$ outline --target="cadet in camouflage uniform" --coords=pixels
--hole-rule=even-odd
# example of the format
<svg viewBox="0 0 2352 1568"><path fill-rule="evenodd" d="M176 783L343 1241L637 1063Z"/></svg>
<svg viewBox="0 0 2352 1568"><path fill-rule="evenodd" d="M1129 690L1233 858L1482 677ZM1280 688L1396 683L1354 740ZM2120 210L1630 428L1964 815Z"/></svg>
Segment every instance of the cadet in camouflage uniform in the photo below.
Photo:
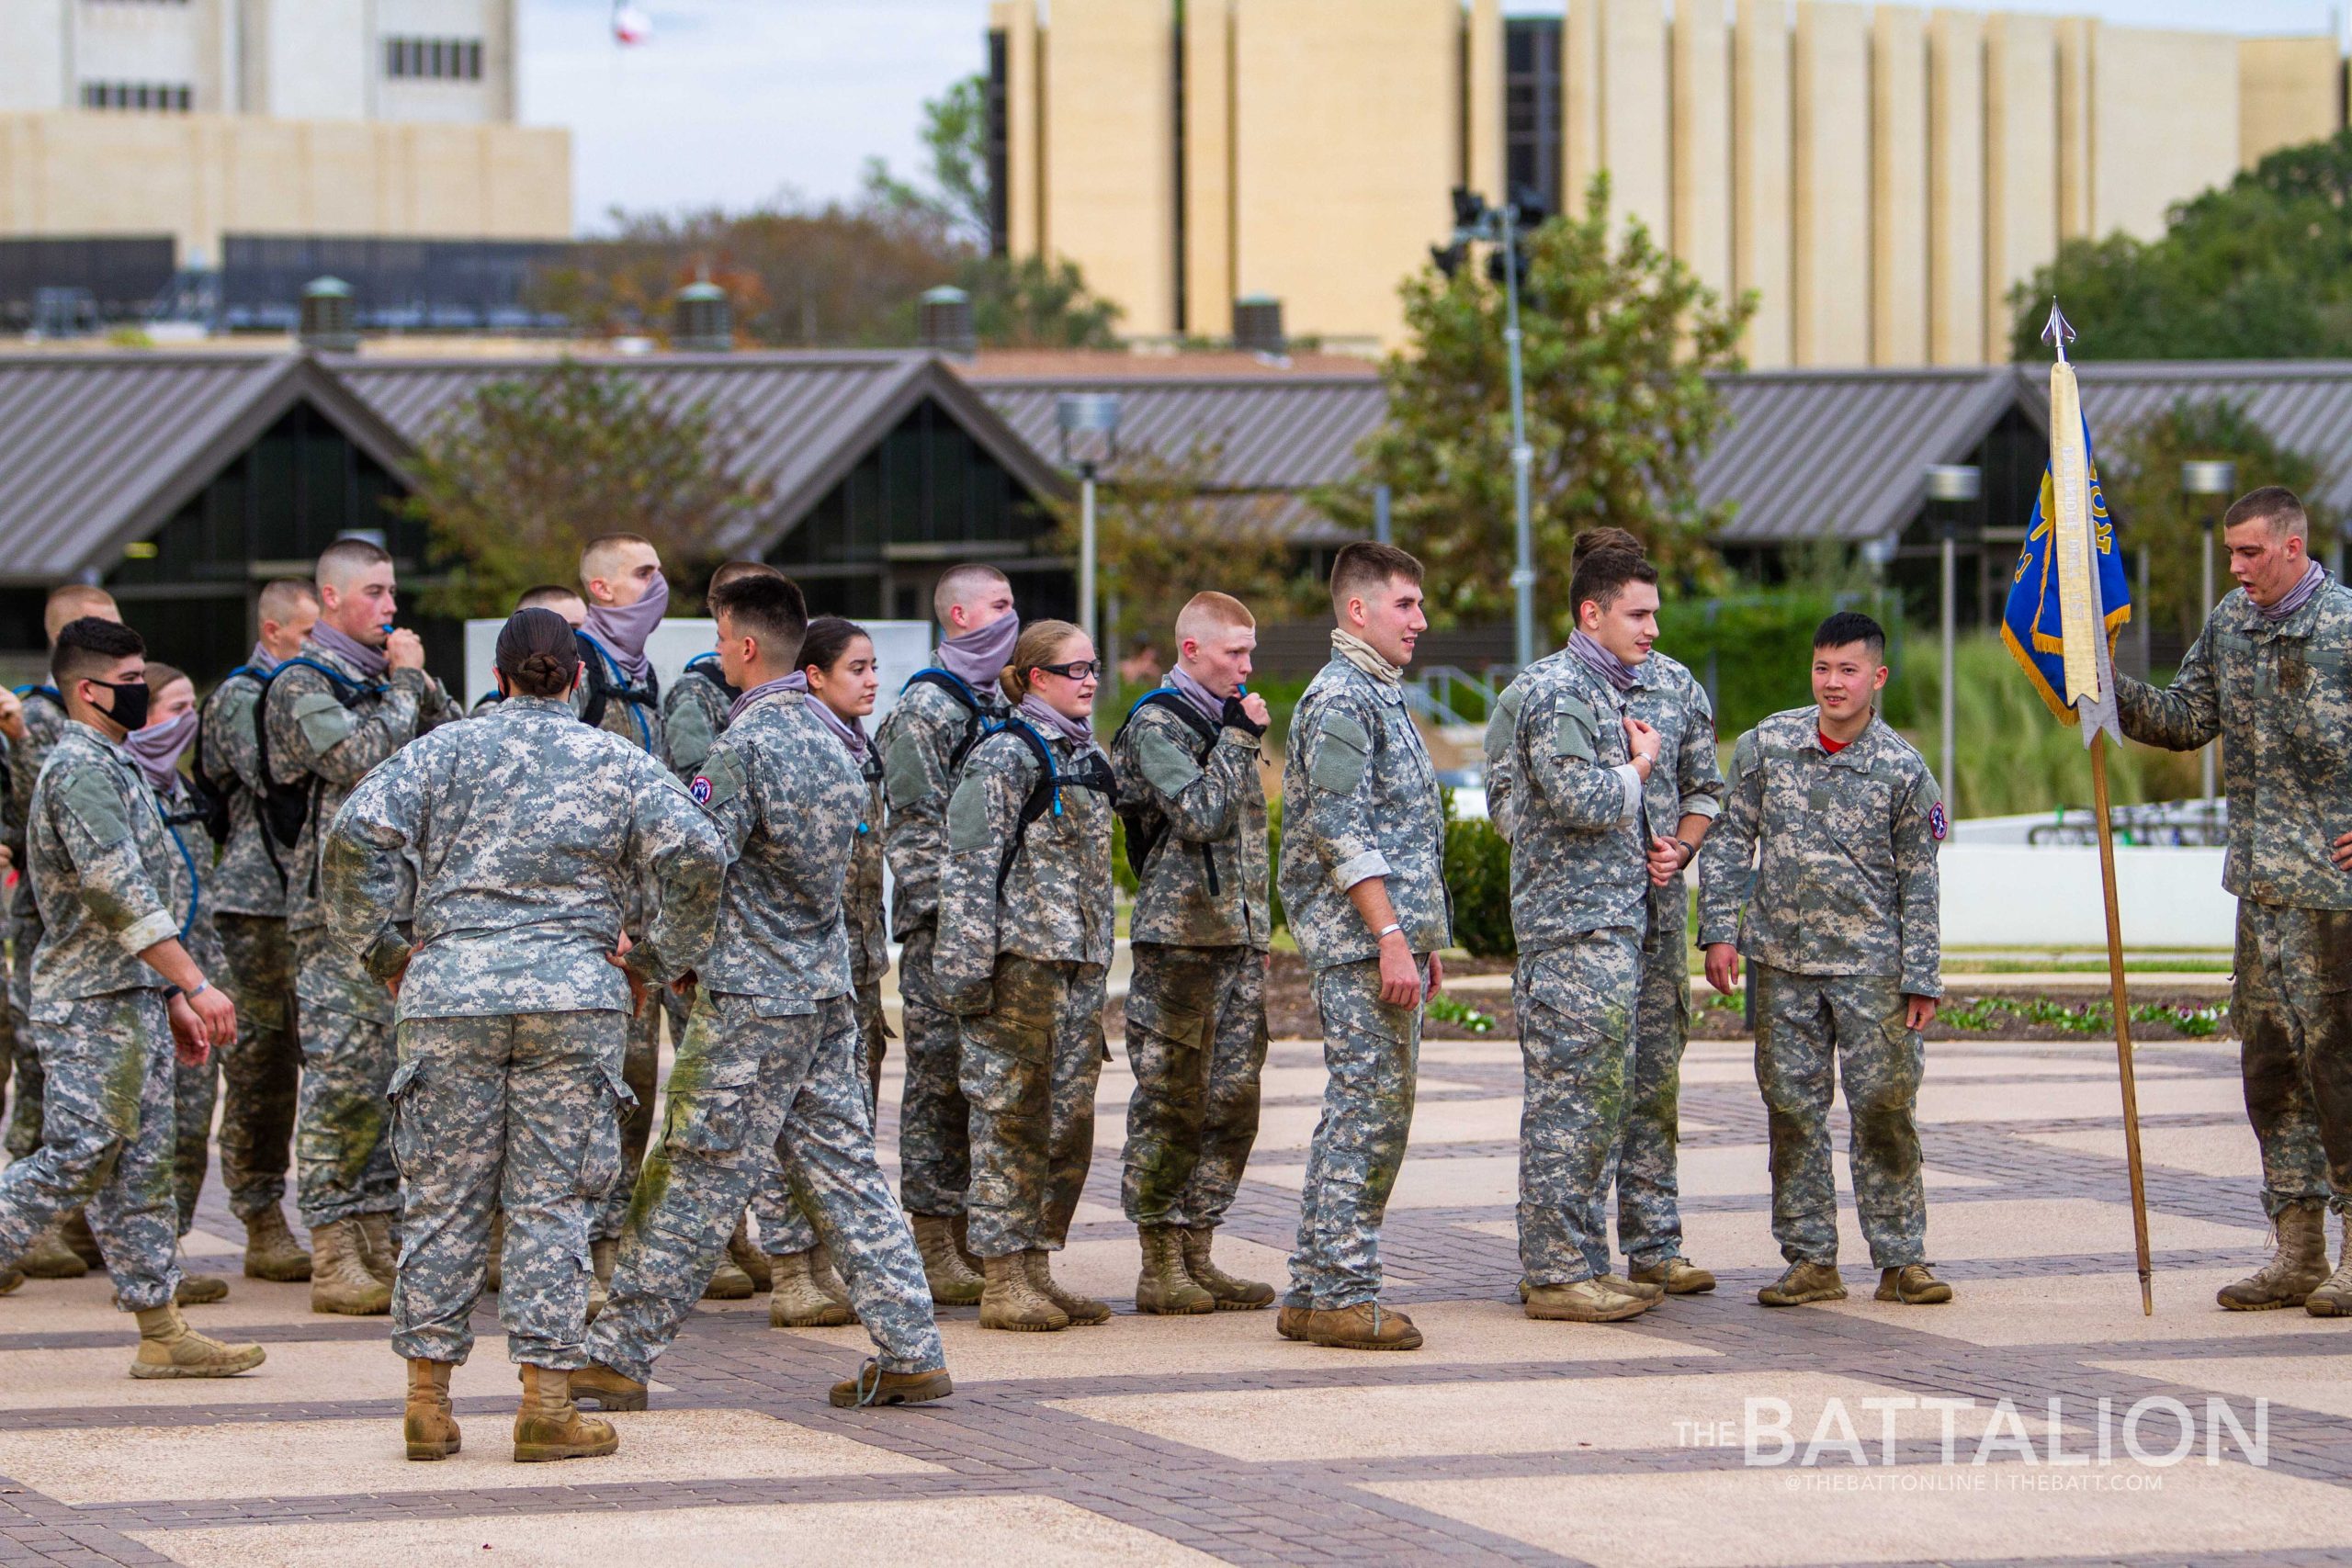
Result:
<svg viewBox="0 0 2352 1568"><path fill-rule="evenodd" d="M393 1347L409 1363L408 1458L434 1461L458 1450L447 1380L473 1347L469 1315L486 1280L492 1204L502 1199L509 1219L500 1314L511 1359L525 1367L526 1393L514 1433L517 1461L608 1454L616 1444L609 1424L582 1419L570 1403L569 1374L583 1366L592 1207L619 1174L619 1115L628 1098L620 1069L629 1018L651 989L692 971L709 951L726 858L717 832L664 767L625 741L578 723L566 697L581 671L573 632L554 611L519 610L500 632L497 664L503 697L492 715L422 738L372 772L338 812L325 850L325 885L336 938L379 981L398 987L400 1066L391 1082L394 1151L404 1179L403 1252L394 1292ZM652 923L632 946L622 934L621 912L639 885L654 890ZM413 935L401 919L409 864L417 868Z"/></svg>
<svg viewBox="0 0 2352 1568"><path fill-rule="evenodd" d="M171 1189L174 1056L198 1060L235 1032L234 1006L207 980L177 939L188 881L140 772L121 742L146 716L143 646L136 633L109 621L84 617L61 628L53 667L73 722L52 749L28 807L28 872L44 931L32 962L30 1037L47 1069L42 1144L0 1174L0 1266L15 1260L67 1209L85 1205L120 1309L137 1314L141 1340L130 1375L143 1378L218 1377L246 1371L266 1359L259 1346L224 1344L188 1331L173 1301L179 1281Z"/></svg>
<svg viewBox="0 0 2352 1568"><path fill-rule="evenodd" d="M2220 600L2167 690L2118 675L2117 703L2123 733L2143 743L2186 751L2221 739L2222 783L2230 806L2223 886L2238 899L2232 1018L2240 1035L2245 1100L2262 1157L2264 1206L2278 1247L2269 1264L2218 1292L2222 1307L2254 1311L2302 1304L2312 1316L2352 1316L2352 1244L2330 1278L2324 1213L2352 1214L2352 1021L2336 1003L2352 986L2352 595L2308 555L2308 518L2292 492L2268 486L2239 499L2223 519L2231 570L2241 586Z"/></svg>
<svg viewBox="0 0 2352 1568"><path fill-rule="evenodd" d="M1070 623L1048 620L1024 626L1000 684L1015 705L1006 726L972 748L947 807L947 858L938 882L940 944L934 963L940 997L961 1021L960 1083L971 1111L970 1247L983 1262L982 1327L1045 1332L1109 1321L1108 1304L1065 1290L1050 1275L1050 1253L1063 1248L1091 1157L1095 1089L1105 1051L1100 1016L1114 943L1110 844L1114 808L1110 768L1087 723L1102 669L1089 638Z"/></svg>
<svg viewBox="0 0 2352 1568"><path fill-rule="evenodd" d="M1952 1292L1925 1264L1926 1208L1914 1106L1925 1063L1920 1032L1933 1020L1939 993L1938 846L1947 829L1939 788L1922 757L1874 713L1873 695L1885 682L1883 630L1870 616L1841 611L1815 632L1814 706L1774 714L1740 739L1735 752L1727 805L1700 854L1700 926L1710 983L1728 995L1742 954L1756 966L1757 1074L1770 1117L1774 1235L1790 1267L1758 1299L1770 1307L1843 1298L1828 1116L1834 1080L1841 1080L1851 1124L1850 1158L1860 1223L1882 1277L1876 1299L1916 1305L1950 1301Z"/></svg>
<svg viewBox="0 0 2352 1568"><path fill-rule="evenodd" d="M1303 1186L1299 1235L1277 1329L1285 1337L1363 1349L1417 1349L1423 1338L1408 1316L1381 1305L1377 1232L1403 1156L1412 1112L1423 1004L1443 980L1438 952L1451 942L1450 902L1443 882L1443 817L1434 769L1405 704L1401 671L1427 622L1421 611L1420 563L1393 546L1355 543L1341 549L1333 568L1334 658L1311 682L1295 715L1283 775L1284 823L1278 883L1291 929L1312 972L1329 1076Z"/></svg>
<svg viewBox="0 0 2352 1568"><path fill-rule="evenodd" d="M744 694L693 786L736 858L727 875L716 942L698 976L696 1010L671 1074L665 1134L650 1156L632 1201L611 1303L588 1333L587 1352L596 1364L573 1385L613 1408L644 1408L646 1381L718 1262L772 1151L781 1150L791 1188L816 1213L819 1230L841 1260L878 1359L831 1392L835 1405L913 1404L952 1392L921 1265L904 1219L877 1165L857 1046L842 892L866 792L840 741L806 711L806 696L783 688L808 624L801 591L786 579L752 576L731 581L711 595L729 677Z"/></svg>
<svg viewBox="0 0 2352 1568"><path fill-rule="evenodd" d="M1126 1049L1136 1075L1124 1161L1123 1208L1138 1231L1144 1258L1135 1298L1141 1313L1187 1313L1258 1308L1272 1303L1272 1286L1224 1274L1210 1258L1214 1232L1230 1207L1256 1134L1267 1036L1264 992L1269 938L1267 808L1259 770L1268 715L1263 697L1244 694L1256 640L1255 620L1238 599L1205 592L1189 602L1175 622L1180 659L1167 683L1138 705L1113 741L1113 765L1139 881L1131 924L1134 970L1125 1009ZM1159 835L1148 856L1138 860L1137 825L1149 823Z"/></svg>
<svg viewBox="0 0 2352 1568"><path fill-rule="evenodd" d="M947 637L936 649L932 669L911 676L874 740L883 759L888 817L883 843L892 882L891 930L901 943L899 976L906 1056L899 1136L901 1190L935 1303L958 1305L978 1301L983 1284L958 1247L970 1178L969 1111L958 1077L959 1031L933 980L934 955L939 935L939 877L947 854L944 818L960 759L982 728L1005 715L998 682L1020 630L1010 583L993 568L964 564L944 573L933 592L934 612Z"/></svg>
<svg viewBox="0 0 2352 1568"><path fill-rule="evenodd" d="M240 1021L238 1038L220 1054L224 1100L219 1134L220 1160L232 1210L246 1227L243 1271L250 1278L289 1282L311 1279L311 1259L286 1224L282 1207L292 1151L301 1052L296 1034L295 972L285 917L287 852L269 841L257 805L265 789L254 709L264 682L307 638L319 613L315 586L285 579L265 586L259 600L260 636L243 664L215 687L201 713L197 766L209 787L228 801L229 835L207 885Z"/></svg>
<svg viewBox="0 0 2352 1568"><path fill-rule="evenodd" d="M422 647L413 631L385 629L396 611L392 562L380 547L346 538L322 552L316 575L323 609L300 655L277 672L264 699L268 772L273 787L303 791L309 805L296 845L278 851L288 869L287 921L295 954L303 1065L297 1111L300 1209L313 1240L312 1311L364 1315L388 1312L395 1258L390 1228L401 1201L388 1132L387 1091L395 1067L392 1002L383 985L332 938L321 888L320 847L336 811L363 777L418 735L458 716L446 691L424 671Z"/></svg>

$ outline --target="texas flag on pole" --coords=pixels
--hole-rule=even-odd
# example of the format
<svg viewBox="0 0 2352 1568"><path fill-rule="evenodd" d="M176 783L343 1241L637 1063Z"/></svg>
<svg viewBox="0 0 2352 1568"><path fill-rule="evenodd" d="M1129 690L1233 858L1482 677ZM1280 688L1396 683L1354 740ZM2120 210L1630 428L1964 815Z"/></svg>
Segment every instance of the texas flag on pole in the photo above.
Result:
<svg viewBox="0 0 2352 1568"><path fill-rule="evenodd" d="M612 14L611 26L615 40L622 46L633 46L649 41L653 34L651 18L637 6L617 2Z"/></svg>

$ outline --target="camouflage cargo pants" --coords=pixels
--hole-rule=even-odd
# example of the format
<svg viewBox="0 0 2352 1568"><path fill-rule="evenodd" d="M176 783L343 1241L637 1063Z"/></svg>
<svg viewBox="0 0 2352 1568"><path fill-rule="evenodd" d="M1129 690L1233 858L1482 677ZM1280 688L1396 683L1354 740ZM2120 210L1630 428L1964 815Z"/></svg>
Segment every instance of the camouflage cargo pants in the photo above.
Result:
<svg viewBox="0 0 2352 1568"><path fill-rule="evenodd" d="M651 1134L659 1072L660 1034L666 1009L653 1005L650 999L639 1014L628 1019L626 1047L621 1065L623 1080L632 1100L619 1110L620 1173L598 1208L593 1224L594 1240L616 1240L624 1230L632 1187L642 1164Z"/></svg>
<svg viewBox="0 0 2352 1568"><path fill-rule="evenodd" d="M749 1207L761 1249L773 1256L788 1256L812 1249L819 1244L814 1214L809 1206L795 1198L784 1175L784 1152L780 1146L762 1177ZM879 983L876 981L858 987L854 994L858 1028L857 1076L866 1087L869 1125L874 1123L877 1108L882 1060L888 1034L883 1016Z"/></svg>
<svg viewBox="0 0 2352 1568"><path fill-rule="evenodd" d="M15 1259L44 1230L75 1208L82 1208L99 1246L121 1311L145 1310L170 1303L179 1284L171 1166L174 1132L173 1049L162 992L145 987L53 1004L29 1028L29 1040L44 1060L46 1091L40 1146L0 1173L0 1264Z"/></svg>
<svg viewBox="0 0 2352 1568"><path fill-rule="evenodd" d="M1607 1220L1608 1168L1623 1123L1641 972L1641 933L1627 928L1584 932L1560 947L1521 956L1513 980L1525 1085L1520 1140L1520 1191L1517 1215L1521 1264L1527 1280L1536 1285L1568 1284L1608 1272L1611 1254Z"/></svg>
<svg viewBox="0 0 2352 1568"><path fill-rule="evenodd" d="M42 932L37 918L18 911L9 918L10 958L7 988L7 1008L11 1032L17 1043L14 1054L14 1103L1 1145L12 1158L23 1159L40 1145L43 1117L43 1066L29 1018L31 957Z"/></svg>
<svg viewBox="0 0 2352 1568"><path fill-rule="evenodd" d="M899 969L904 1026L905 1077L900 1111L899 1145L902 1201L910 1213L948 1217L964 1213L972 1174L971 1113L958 1071L962 1035L956 1017L941 1007L932 974L937 931L935 923L925 923L905 937Z"/></svg>
<svg viewBox="0 0 2352 1568"><path fill-rule="evenodd" d="M1685 886L1679 879L1667 888L1651 888L1649 923L1642 943L1638 998L1634 1012L1630 1086L1619 1139L1602 1190L1612 1182L1617 1192L1618 1245L1634 1269L1654 1267L1681 1253L1678 1168L1679 1069L1687 1041L1690 998L1687 943L1689 903Z"/></svg>
<svg viewBox="0 0 2352 1568"><path fill-rule="evenodd" d="M1137 1082L1128 1111L1122 1197L1126 1218L1142 1226L1215 1227L1229 1209L1257 1134L1267 1037L1264 992L1266 954L1244 946L1194 948L1159 943L1135 943L1133 975L1125 1005L1126 1051Z"/></svg>
<svg viewBox="0 0 2352 1568"><path fill-rule="evenodd" d="M298 1202L304 1225L313 1228L368 1213L399 1213L399 1181L389 1141L389 1088L396 1064L390 996L319 927L295 933L302 1065L297 1107Z"/></svg>
<svg viewBox="0 0 2352 1568"><path fill-rule="evenodd" d="M174 1061L175 1132L172 1164L177 1235L185 1235L192 1226L195 1211L209 1168L210 1140L221 1078L218 1052L198 1067Z"/></svg>
<svg viewBox="0 0 2352 1568"><path fill-rule="evenodd" d="M589 1329L585 1349L590 1359L643 1382L714 1272L764 1163L782 1140L787 1182L813 1210L885 1370L913 1372L944 1365L925 1277L907 1223L876 1163L864 1083L857 1077L857 1014L847 995L823 1000L813 1013L777 1014L780 1004L752 997L706 994L699 998L669 1080L663 1132L636 1184L608 1306Z"/></svg>
<svg viewBox="0 0 2352 1568"><path fill-rule="evenodd" d="M961 1081L970 1110L971 1178L967 1245L983 1258L1063 1247L1092 1157L1095 1090L1105 1047L1100 1019L1106 973L1100 965L1035 960L1004 953L997 958L989 1011L962 1018Z"/></svg>
<svg viewBox="0 0 2352 1568"><path fill-rule="evenodd" d="M1321 1113L1310 1142L1296 1247L1290 1262L1292 1283L1283 1305L1334 1310L1377 1300L1382 1281L1377 1235L1402 1162L1412 1115L1422 1019L1420 1007L1394 1007L1381 1000L1377 960L1369 960L1317 970L1312 983L1322 1027L1328 1077ZM1427 956L1417 955L1416 963L1426 973Z"/></svg>
<svg viewBox="0 0 2352 1568"><path fill-rule="evenodd" d="M2273 1218L2290 1203L2327 1200L2338 1213L2352 1213L2352 911L2298 908L2239 901L2231 1020L2241 1038L2244 1097L2261 1153L2264 1210Z"/></svg>
<svg viewBox="0 0 2352 1568"><path fill-rule="evenodd" d="M1925 1261L1926 1205L1915 1108L1924 1066L1923 1040L1905 1027L1905 1005L1895 976L1806 976L1756 964L1756 1074L1769 1114L1773 1234L1787 1262L1835 1263L1838 1255L1837 1197L1829 1122L1834 1077L1842 1084L1851 1128L1849 1153L1859 1220L1875 1267L1884 1269Z"/></svg>
<svg viewBox="0 0 2352 1568"><path fill-rule="evenodd" d="M301 1062L297 1034L292 951L283 919L222 913L215 920L229 960L228 987L238 1010L237 1040L220 1056L223 1100L218 1140L220 1171L232 1213L247 1222L283 1202L291 1156Z"/></svg>
<svg viewBox="0 0 2352 1568"><path fill-rule="evenodd" d="M404 1358L463 1363L474 1344L469 1317L486 1280L492 1211L503 1206L506 1219L499 1310L511 1361L566 1370L582 1367L592 1217L620 1173L620 1116L626 1095L620 1071L628 1019L616 1010L407 1020L398 1027L400 1066L392 1079L393 1147L404 1186L401 1255L392 1303L393 1348Z"/></svg>

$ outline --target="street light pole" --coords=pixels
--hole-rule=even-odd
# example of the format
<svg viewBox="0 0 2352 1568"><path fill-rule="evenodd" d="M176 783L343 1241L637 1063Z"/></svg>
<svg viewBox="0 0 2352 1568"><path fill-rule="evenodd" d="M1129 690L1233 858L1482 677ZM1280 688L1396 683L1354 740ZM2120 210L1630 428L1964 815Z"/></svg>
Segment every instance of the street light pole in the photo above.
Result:
<svg viewBox="0 0 2352 1568"><path fill-rule="evenodd" d="M1099 637L1096 595L1098 552L1097 486L1102 464L1118 457L1117 435L1121 413L1120 400L1115 395L1094 393L1063 394L1057 402L1057 420L1064 464L1077 468L1080 480L1080 531L1078 592L1080 624L1100 658L1103 649Z"/></svg>
<svg viewBox="0 0 2352 1568"><path fill-rule="evenodd" d="M1096 581L1098 549L1096 500L1097 465L1090 459L1080 465L1081 492L1081 526L1079 594L1081 629L1099 653L1101 646L1097 636Z"/></svg>
<svg viewBox="0 0 2352 1568"><path fill-rule="evenodd" d="M1513 470L1515 510L1514 567L1510 579L1514 593L1515 660L1521 670L1535 662L1533 588L1536 581L1532 552L1531 485L1532 453L1526 436L1522 343L1514 204L1507 200L1499 210L1509 310L1505 336L1508 353L1513 442L1510 457Z"/></svg>
<svg viewBox="0 0 2352 1568"><path fill-rule="evenodd" d="M2213 545L2219 521L2217 507L2236 490L2236 464L2229 461L2187 461L2181 465L2181 484L2184 494L2202 501L2202 547L2200 555L2200 607L2209 615L2214 604L2214 568ZM2209 822L2217 800L2213 743L2210 743L2199 751L2200 794Z"/></svg>
<svg viewBox="0 0 2352 1568"><path fill-rule="evenodd" d="M1975 501L1981 493L1980 469L1967 465L1929 465L1926 471L1926 490L1939 539L1940 631L1939 777L1949 812L1957 815L1956 761L1956 551L1961 508Z"/></svg>

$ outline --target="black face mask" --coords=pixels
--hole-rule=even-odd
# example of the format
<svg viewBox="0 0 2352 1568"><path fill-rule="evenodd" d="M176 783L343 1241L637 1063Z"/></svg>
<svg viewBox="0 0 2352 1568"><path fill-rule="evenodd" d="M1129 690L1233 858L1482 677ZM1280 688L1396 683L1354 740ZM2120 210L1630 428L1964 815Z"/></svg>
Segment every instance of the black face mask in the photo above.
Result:
<svg viewBox="0 0 2352 1568"><path fill-rule="evenodd" d="M113 694L113 705L107 715L110 718L128 731L140 729L146 724L150 705L150 691L143 681L117 683L89 681L89 686L109 690Z"/></svg>

